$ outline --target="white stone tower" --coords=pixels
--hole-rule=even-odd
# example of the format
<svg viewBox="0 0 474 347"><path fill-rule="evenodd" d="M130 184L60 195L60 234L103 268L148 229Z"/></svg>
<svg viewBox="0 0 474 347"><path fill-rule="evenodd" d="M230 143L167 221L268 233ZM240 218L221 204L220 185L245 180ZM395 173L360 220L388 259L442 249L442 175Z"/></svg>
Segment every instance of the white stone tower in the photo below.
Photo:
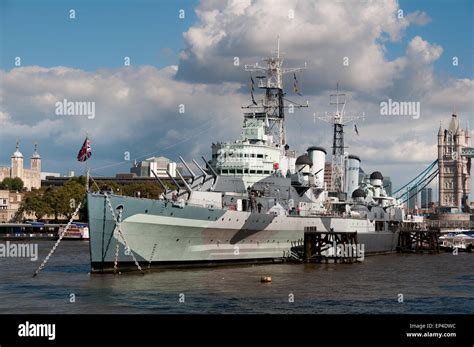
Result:
<svg viewBox="0 0 474 347"><path fill-rule="evenodd" d="M22 154L19 150L19 142L17 139L16 146L16 151L12 154L11 159L11 178L19 177L19 178L23 179L24 171L24 162L23 164L24 159Z"/></svg>
<svg viewBox="0 0 474 347"><path fill-rule="evenodd" d="M34 150L34 151L31 157L31 170L38 171L36 172L41 172L41 158L38 152L37 147L37 143L35 143Z"/></svg>

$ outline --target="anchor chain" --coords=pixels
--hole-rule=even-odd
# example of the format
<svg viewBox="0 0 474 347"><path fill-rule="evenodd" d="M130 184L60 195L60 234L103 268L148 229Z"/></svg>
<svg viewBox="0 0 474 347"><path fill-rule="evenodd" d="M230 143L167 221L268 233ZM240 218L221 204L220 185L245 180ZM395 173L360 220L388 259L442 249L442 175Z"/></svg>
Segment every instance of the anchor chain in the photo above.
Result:
<svg viewBox="0 0 474 347"><path fill-rule="evenodd" d="M109 209L115 222L116 229L118 233L122 239L125 247L126 249L130 249L130 253L133 259L135 264L140 272L143 274L145 273L143 271L133 252L130 247L128 247L127 243L123 234L120 229L121 223L120 221L118 222L111 203L107 193L104 193L107 202L109 207Z"/></svg>
<svg viewBox="0 0 474 347"><path fill-rule="evenodd" d="M150 269L152 261L156 248L157 244L155 243L152 249L152 250L148 266L148 269Z"/></svg>
<svg viewBox="0 0 474 347"><path fill-rule="evenodd" d="M118 262L119 248L119 244L118 239L117 237L116 242L115 256L114 267L114 276L117 272L118 268Z"/></svg>
<svg viewBox="0 0 474 347"><path fill-rule="evenodd" d="M80 202L77 207L73 214L68 223L61 234L60 234L58 239L55 244L41 264L35 272L32 277L33 277L37 276L39 272L43 270L50 258L55 251L59 244L63 238L66 232L72 224L73 220L78 213L82 203Z"/></svg>
<svg viewBox="0 0 474 347"><path fill-rule="evenodd" d="M114 275L117 273L118 267L119 246L119 241L118 237L115 238L116 242L115 256L114 267ZM121 223L122 219L122 209L119 210L118 219L119 223Z"/></svg>

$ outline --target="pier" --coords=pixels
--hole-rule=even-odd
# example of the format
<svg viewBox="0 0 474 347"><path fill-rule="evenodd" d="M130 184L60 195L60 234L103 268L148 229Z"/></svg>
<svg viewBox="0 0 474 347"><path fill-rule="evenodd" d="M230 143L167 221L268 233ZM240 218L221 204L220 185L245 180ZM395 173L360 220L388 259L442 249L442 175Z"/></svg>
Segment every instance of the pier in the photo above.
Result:
<svg viewBox="0 0 474 347"><path fill-rule="evenodd" d="M0 223L0 240L55 240L58 238L59 228L66 226L66 224L57 224L29 223Z"/></svg>
<svg viewBox="0 0 474 347"><path fill-rule="evenodd" d="M474 220L443 220L427 219L426 222L427 227L431 230L436 230L442 233L446 233L461 229L471 230L474 229Z"/></svg>
<svg viewBox="0 0 474 347"><path fill-rule="evenodd" d="M352 263L358 261L357 232L336 232L332 230L330 231L318 232L316 226L304 227L304 243L303 262L326 263Z"/></svg>
<svg viewBox="0 0 474 347"><path fill-rule="evenodd" d="M411 253L413 252L422 253L426 252L431 253L439 253L440 249L439 244L440 231L436 229L432 229L428 227L427 223L419 223L405 222L401 224L399 236L399 240L397 248L397 252L402 253Z"/></svg>

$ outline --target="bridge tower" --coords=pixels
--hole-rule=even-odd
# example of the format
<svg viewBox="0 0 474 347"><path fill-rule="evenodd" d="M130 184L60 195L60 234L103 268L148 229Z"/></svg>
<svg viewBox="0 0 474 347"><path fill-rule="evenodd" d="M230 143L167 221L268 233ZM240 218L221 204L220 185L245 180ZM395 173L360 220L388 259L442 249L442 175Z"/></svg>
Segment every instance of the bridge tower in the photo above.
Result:
<svg viewBox="0 0 474 347"><path fill-rule="evenodd" d="M457 208L465 211L469 211L470 177L471 155L465 155L467 149L471 147L471 132L468 128L462 129L459 124L459 120L456 114L453 114L448 128L444 130L441 124L438 133L438 155L439 177L439 206L444 207Z"/></svg>

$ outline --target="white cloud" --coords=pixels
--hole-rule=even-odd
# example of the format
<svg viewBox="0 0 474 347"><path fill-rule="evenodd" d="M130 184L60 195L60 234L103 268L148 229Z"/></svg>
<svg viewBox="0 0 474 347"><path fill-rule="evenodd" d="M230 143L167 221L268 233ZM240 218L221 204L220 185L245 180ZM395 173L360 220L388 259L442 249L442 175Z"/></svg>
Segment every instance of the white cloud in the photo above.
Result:
<svg viewBox="0 0 474 347"><path fill-rule="evenodd" d="M431 22L432 19L431 19L427 13L420 11L415 11L415 12L408 14L407 17L409 22L414 24L422 26L427 24Z"/></svg>
<svg viewBox="0 0 474 347"><path fill-rule="evenodd" d="M289 87L289 97L310 102L310 108L288 117L288 136L291 146L301 151L312 145L331 146L331 126L322 122L313 123L313 113L321 114L332 109L328 96L338 81L348 95L347 112L367 113L365 121L358 122L360 136L356 136L349 125L346 129L346 142L351 153L360 155L366 168L392 170L384 173L401 182L436 156L436 133L441 119L448 123L450 113L455 105L462 120L472 116L474 81L470 79L439 79L434 72L433 66L443 53L442 47L415 35L407 44L405 55L394 60L387 60L384 44L387 40L399 41L410 23L427 24L426 14L417 12L402 19L397 18L398 3L394 0L365 2L299 1L278 2L264 1L205 1L197 9L199 21L184 34L187 46L180 54L179 65L159 69L149 66L103 69L93 72L65 67L24 67L0 72L2 81L0 115L2 137L13 143L11 148L2 147L2 160L7 161L17 135L27 142L38 140L45 156L56 159L57 167L73 168L74 157L85 133L93 138L93 167L123 160L123 151L131 151L131 158L156 152L167 155L176 160L180 154L187 158L210 154L210 142L239 138L242 121L240 106L248 104L248 96L240 93L247 88L248 74L243 71L243 64L256 62L276 49L276 36L280 33L282 46L290 65L308 63L308 69L298 77L305 97L301 98L293 96ZM401 101L420 101L422 114L418 121L408 117L385 117L380 115L380 102L389 98ZM58 116L54 115L54 103L63 99L96 102L96 118ZM351 63L346 67L341 63L346 55ZM178 113L179 104L185 105L185 114ZM240 66L234 66L234 56L240 57ZM294 19L287 18L290 10L294 10Z"/></svg>
<svg viewBox="0 0 474 347"><path fill-rule="evenodd" d="M385 61L384 56L384 49L379 40L399 40L409 23L407 18L397 18L398 3L394 0L359 2L309 1L295 0L284 2L264 0L251 2L224 1L216 3L203 2L196 11L200 21L183 34L188 48L181 54L180 69L177 77L184 80L217 83L224 81L242 81L241 69L232 67L233 57L239 57L242 64L254 62L262 56L266 56L276 49L276 36L280 34L282 49L288 58L295 62L308 62L308 69L305 74L306 93L315 94L334 87L335 81L339 81L348 89L370 92L391 86L404 64L400 61ZM342 65L346 56L349 60L349 66Z"/></svg>

